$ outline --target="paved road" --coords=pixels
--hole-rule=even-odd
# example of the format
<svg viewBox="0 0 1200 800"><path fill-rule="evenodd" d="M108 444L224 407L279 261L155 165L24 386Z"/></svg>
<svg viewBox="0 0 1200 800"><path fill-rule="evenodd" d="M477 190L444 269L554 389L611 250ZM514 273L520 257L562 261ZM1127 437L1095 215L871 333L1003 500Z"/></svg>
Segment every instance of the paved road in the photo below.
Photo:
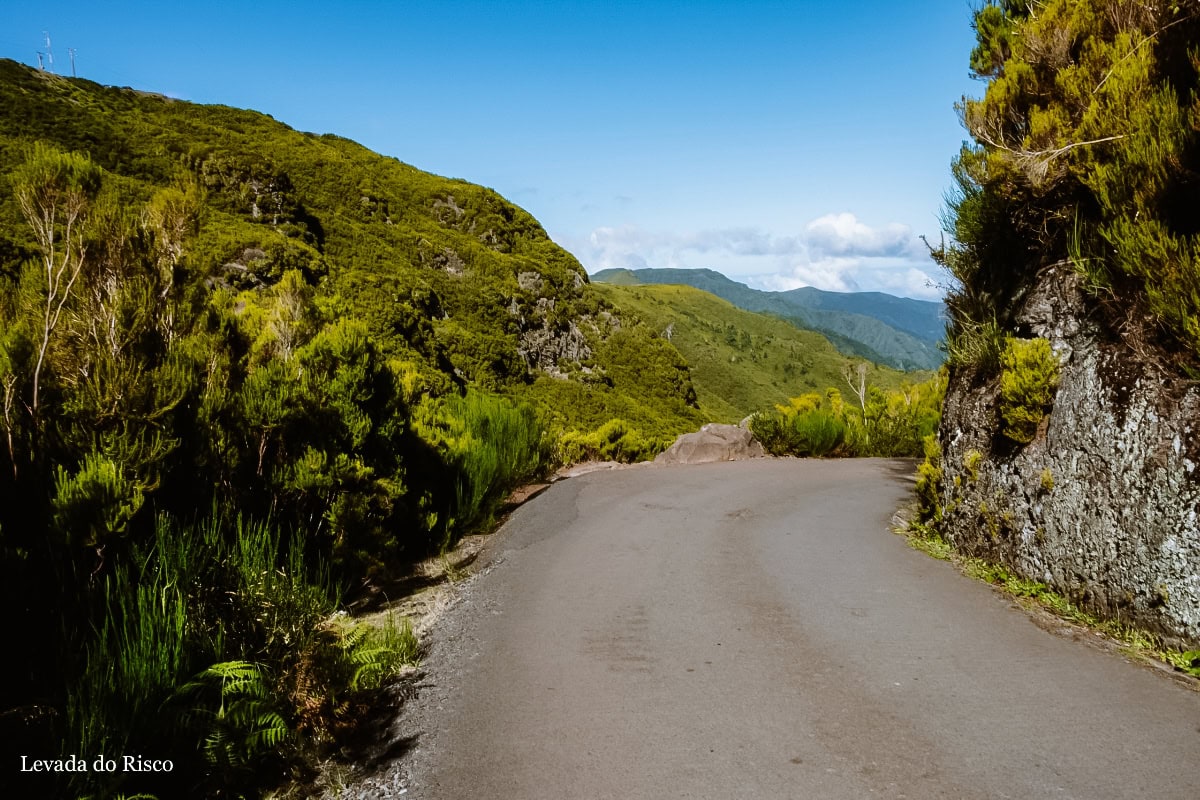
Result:
<svg viewBox="0 0 1200 800"><path fill-rule="evenodd" d="M492 569L476 578L447 621L429 661L430 679L404 721L414 739L408 797L537 799L604 798L1189 798L1200 794L1200 695L1169 676L1040 628L998 593L915 551L886 528L910 489L910 464L877 460L835 461L761 460L711 465L598 473L557 484L517 512L495 541Z"/></svg>

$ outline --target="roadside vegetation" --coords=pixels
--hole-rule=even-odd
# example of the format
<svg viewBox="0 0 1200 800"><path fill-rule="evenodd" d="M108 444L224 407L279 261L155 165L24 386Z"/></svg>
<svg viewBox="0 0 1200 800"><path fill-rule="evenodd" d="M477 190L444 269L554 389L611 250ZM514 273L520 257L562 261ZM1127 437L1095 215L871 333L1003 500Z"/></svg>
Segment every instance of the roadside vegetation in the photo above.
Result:
<svg viewBox="0 0 1200 800"><path fill-rule="evenodd" d="M1197 199L1193 172L1198 145L1194 46L1200 34L1200 11L1194 2L1151 2L1132 4L1118 0L1060 3L992 0L975 13L976 45L969 60L973 74L988 83L984 97L965 100L960 110L975 143L965 145L952 166L955 183L946 222L952 238L934 253L958 282L946 301L952 320L948 343L952 362L990 376L998 367L1004 333L1014 331L1018 301L1041 269L1062 265L1079 273L1100 310L1119 322L1126 313L1155 320L1166 352L1175 351L1193 361L1200 352L1200 236L1189 210Z"/></svg>
<svg viewBox="0 0 1200 800"><path fill-rule="evenodd" d="M926 427L939 382L845 359L819 336L675 286L599 291L529 215L482 187L431 176L336 137L302 134L256 113L202 106L40 73L0 60L0 433L0 595L10 610L16 647L0 665L0 741L39 759L131 755L174 762L172 772L89 771L38 776L30 796L109 798L251 797L338 750L355 733L365 707L421 650L408 622L394 617L370 626L346 615L349 604L376 596L415 561L447 553L463 535L489 527L509 491L562 462L651 459L678 435L713 419L734 420L777 403L757 424L775 429L776 452L799 452L820 410L841 440L820 455L905 454ZM826 389L850 377L854 403ZM662 317L675 298L683 316Z"/></svg>
<svg viewBox="0 0 1200 800"><path fill-rule="evenodd" d="M532 408L476 389L420 394L410 365L386 355L365 321L335 312L302 269L284 269L269 287L212 286L191 255L202 234L206 193L186 177L139 202L125 184L82 155L38 144L10 179L30 236L31 256L0 276L0 386L4 390L0 454L0 584L21 644L3 661L0 694L6 743L36 758L132 754L173 761L172 772L89 771L53 775L36 790L48 796L234 796L272 782L350 734L366 699L418 653L412 631L402 620L374 628L338 616L346 597L388 577L389 569L443 548L488 518L507 489L544 471L550 457L542 423Z"/></svg>
<svg viewBox="0 0 1200 800"><path fill-rule="evenodd" d="M785 405L777 405L773 410L757 414L751 419L750 428L770 454L815 457L920 457L937 430L946 383L943 371L923 383L906 385L894 390L884 390L868 384L866 364L860 364L857 368L847 367L843 381L849 390L850 399L845 398L838 388L828 388L824 394L810 393L793 398Z"/></svg>

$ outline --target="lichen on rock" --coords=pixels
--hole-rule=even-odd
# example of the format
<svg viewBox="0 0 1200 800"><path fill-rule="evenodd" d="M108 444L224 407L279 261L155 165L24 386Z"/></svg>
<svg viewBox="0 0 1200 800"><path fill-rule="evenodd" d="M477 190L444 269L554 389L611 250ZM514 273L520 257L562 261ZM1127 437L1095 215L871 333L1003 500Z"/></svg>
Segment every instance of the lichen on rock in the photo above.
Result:
<svg viewBox="0 0 1200 800"><path fill-rule="evenodd" d="M980 379L967 368L952 372L940 433L944 475L941 485L942 531L953 545L964 552L998 562L1061 591L1092 610L1152 629L1179 643L1200 643L1200 478L1196 466L1200 459L1200 388L1146 355L1134 330L1117 331L1098 314L1077 273L1062 265L1045 269L1015 317L1018 329L1048 340L1061 365L1053 407L1027 443L1017 443L1001 435L999 378Z"/></svg>

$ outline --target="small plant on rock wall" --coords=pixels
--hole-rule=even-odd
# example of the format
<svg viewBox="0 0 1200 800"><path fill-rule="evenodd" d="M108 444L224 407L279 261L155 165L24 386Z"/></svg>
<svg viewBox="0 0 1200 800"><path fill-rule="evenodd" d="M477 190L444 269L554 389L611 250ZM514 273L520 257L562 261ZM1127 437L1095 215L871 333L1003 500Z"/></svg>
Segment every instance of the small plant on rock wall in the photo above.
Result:
<svg viewBox="0 0 1200 800"><path fill-rule="evenodd" d="M1047 340L1039 338L1030 340L1007 338L1001 358L1001 368L999 409L1004 424L1003 434L1017 444L1027 444L1033 440L1040 424L1052 406L1059 379L1060 365Z"/></svg>
<svg viewBox="0 0 1200 800"><path fill-rule="evenodd" d="M967 451L963 460L963 465L971 483L977 482L979 476L978 469L983 457L982 453L977 450L972 449Z"/></svg>
<svg viewBox="0 0 1200 800"><path fill-rule="evenodd" d="M925 438L923 443L925 459L918 467L918 476L916 488L919 519L925 523L936 523L941 521L943 511L940 500L941 486L943 475L941 447L936 436L931 434Z"/></svg>

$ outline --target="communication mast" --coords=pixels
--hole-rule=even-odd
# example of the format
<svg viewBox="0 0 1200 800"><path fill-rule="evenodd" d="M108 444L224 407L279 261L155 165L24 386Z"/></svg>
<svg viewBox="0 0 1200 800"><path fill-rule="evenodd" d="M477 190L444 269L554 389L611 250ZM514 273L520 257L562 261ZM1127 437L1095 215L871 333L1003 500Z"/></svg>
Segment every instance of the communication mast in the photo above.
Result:
<svg viewBox="0 0 1200 800"><path fill-rule="evenodd" d="M49 71L53 73L53 59L50 34L46 31L42 31L45 38L46 48L47 66Z"/></svg>
<svg viewBox="0 0 1200 800"><path fill-rule="evenodd" d="M76 50L75 48L68 48L71 64L71 70L73 78L77 77L76 72L76 66L75 62Z"/></svg>
<svg viewBox="0 0 1200 800"><path fill-rule="evenodd" d="M45 69L44 63L43 59L44 55L41 51L37 51L36 54L38 62L38 67L40 71L44 71Z"/></svg>

